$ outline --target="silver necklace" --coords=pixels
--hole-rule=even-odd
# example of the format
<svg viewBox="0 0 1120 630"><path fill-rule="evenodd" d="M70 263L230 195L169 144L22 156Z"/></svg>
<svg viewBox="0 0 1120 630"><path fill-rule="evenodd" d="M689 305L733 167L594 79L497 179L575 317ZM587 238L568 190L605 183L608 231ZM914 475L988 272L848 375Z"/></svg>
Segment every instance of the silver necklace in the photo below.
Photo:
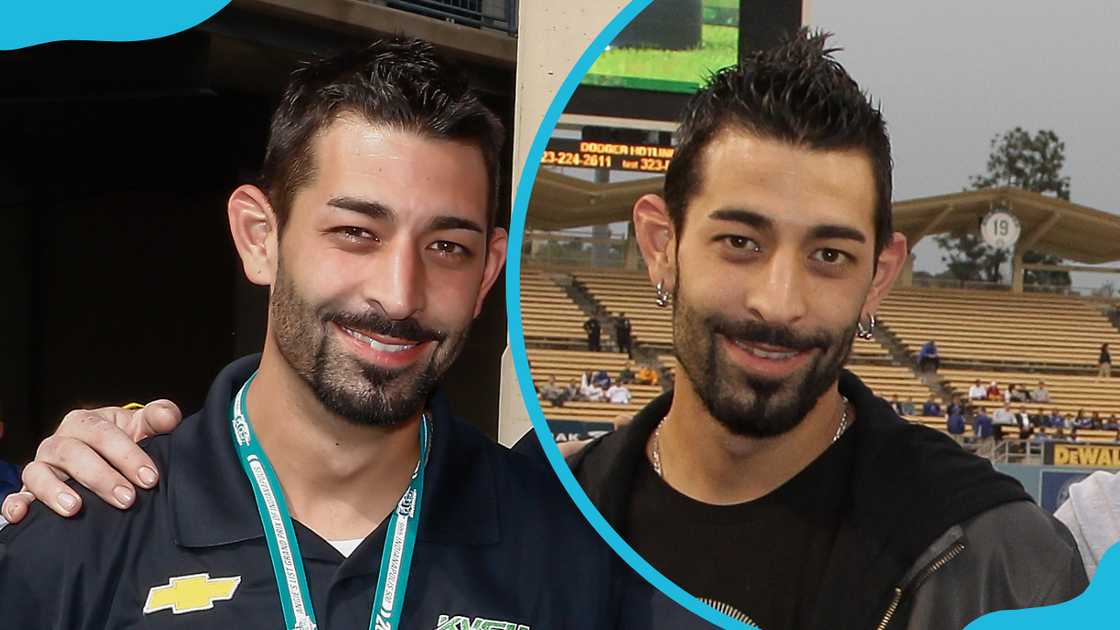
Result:
<svg viewBox="0 0 1120 630"><path fill-rule="evenodd" d="M651 461L654 471L659 477L663 477L661 464L660 443L660 431L667 418L663 418L654 431L652 448L651 453ZM842 396L843 404L841 418L831 443L836 442L846 430L848 426L848 412L849 402L847 398Z"/></svg>

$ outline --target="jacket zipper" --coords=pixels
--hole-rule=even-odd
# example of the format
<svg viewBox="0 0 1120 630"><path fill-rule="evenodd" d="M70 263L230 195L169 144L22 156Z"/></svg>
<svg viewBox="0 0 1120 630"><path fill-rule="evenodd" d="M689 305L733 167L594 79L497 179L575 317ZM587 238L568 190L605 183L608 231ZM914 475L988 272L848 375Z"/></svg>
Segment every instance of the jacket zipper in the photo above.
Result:
<svg viewBox="0 0 1120 630"><path fill-rule="evenodd" d="M756 628L761 629L751 618L734 607L719 601L708 598L702 597L699 600L710 606L719 612L738 621L746 623Z"/></svg>
<svg viewBox="0 0 1120 630"><path fill-rule="evenodd" d="M934 573L960 554L966 548L962 542L958 541L939 556L911 581L908 589L913 592ZM896 587L892 600L885 613L876 630L885 630L890 623L893 616L901 602L904 592L903 587Z"/></svg>

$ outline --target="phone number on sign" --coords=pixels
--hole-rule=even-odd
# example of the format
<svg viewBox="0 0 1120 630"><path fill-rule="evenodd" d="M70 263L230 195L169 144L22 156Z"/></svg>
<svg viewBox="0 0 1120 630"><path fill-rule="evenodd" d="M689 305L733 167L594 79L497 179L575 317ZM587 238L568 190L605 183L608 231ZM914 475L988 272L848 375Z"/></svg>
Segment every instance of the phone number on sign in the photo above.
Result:
<svg viewBox="0 0 1120 630"><path fill-rule="evenodd" d="M635 158L568 151L545 150L541 161L542 165L564 166L590 168L612 168L622 170L662 173L667 170L670 160L661 158L653 158L645 157Z"/></svg>

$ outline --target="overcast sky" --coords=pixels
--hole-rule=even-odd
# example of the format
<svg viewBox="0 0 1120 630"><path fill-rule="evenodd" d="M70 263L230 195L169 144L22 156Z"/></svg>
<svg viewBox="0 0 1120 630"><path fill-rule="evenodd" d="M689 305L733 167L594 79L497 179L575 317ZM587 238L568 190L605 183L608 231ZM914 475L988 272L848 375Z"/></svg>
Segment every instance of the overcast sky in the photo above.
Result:
<svg viewBox="0 0 1120 630"><path fill-rule="evenodd" d="M834 44L846 49L837 56L859 84L881 101L891 134L895 163L895 200L961 191L971 175L984 171L992 135L1018 125L1030 130L1053 129L1066 144L1066 174L1070 176L1073 202L1120 214L1120 35L1120 3L1115 0L812 0L808 23L835 33ZM942 268L936 248L928 238L916 249L918 269ZM1107 278L1093 273L1094 285Z"/></svg>

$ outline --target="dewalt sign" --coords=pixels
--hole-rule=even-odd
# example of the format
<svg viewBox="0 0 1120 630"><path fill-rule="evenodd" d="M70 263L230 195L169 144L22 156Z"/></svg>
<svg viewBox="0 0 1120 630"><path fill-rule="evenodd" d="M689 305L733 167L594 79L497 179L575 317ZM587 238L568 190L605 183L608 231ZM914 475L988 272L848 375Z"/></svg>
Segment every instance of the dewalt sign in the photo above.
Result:
<svg viewBox="0 0 1120 630"><path fill-rule="evenodd" d="M1113 445L1107 444L1076 443L1048 442L1044 444L1043 457L1043 463L1048 465L1087 468L1113 468L1120 469L1120 444Z"/></svg>

